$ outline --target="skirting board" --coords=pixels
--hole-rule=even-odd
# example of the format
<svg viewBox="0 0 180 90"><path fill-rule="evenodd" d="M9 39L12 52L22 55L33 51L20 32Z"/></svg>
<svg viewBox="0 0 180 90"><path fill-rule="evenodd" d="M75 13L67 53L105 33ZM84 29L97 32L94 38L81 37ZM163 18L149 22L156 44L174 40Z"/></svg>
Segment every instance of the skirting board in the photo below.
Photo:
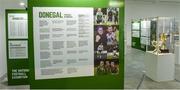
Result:
<svg viewBox="0 0 180 90"><path fill-rule="evenodd" d="M0 76L0 82L6 78L7 76L6 72L4 75Z"/></svg>

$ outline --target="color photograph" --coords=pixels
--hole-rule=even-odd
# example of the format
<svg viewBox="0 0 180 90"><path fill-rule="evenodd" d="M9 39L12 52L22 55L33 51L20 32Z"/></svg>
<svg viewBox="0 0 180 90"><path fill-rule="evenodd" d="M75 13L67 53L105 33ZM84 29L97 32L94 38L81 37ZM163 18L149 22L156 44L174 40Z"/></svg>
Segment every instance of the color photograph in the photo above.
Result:
<svg viewBox="0 0 180 90"><path fill-rule="evenodd" d="M95 74L97 75L101 75L106 74L110 72L110 70L106 70L105 67L108 62L111 66L111 63L115 65L112 66L118 66L119 64L119 30L118 19L118 8L96 8L94 12L95 18L94 16L95 21L94 32L94 54L95 70ZM118 72L118 70L113 70L116 71L116 75ZM112 69L111 71L113 71Z"/></svg>
<svg viewBox="0 0 180 90"><path fill-rule="evenodd" d="M119 68L118 70L119 66L118 63L119 65L118 60L114 59L112 60L100 60L95 62L95 75L117 75L119 72Z"/></svg>
<svg viewBox="0 0 180 90"><path fill-rule="evenodd" d="M95 20L95 25L118 25L119 24L118 20L119 22L119 17L118 19L119 13L119 8L96 8L94 11L94 16L95 14L94 20L95 18L94 22Z"/></svg>

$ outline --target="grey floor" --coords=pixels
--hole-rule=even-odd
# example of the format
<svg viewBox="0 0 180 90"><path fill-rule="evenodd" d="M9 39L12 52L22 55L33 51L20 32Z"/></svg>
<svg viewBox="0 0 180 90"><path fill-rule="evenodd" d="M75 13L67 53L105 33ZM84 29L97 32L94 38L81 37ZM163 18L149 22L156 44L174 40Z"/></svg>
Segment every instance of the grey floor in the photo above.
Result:
<svg viewBox="0 0 180 90"><path fill-rule="evenodd" d="M144 62L145 56L144 58L145 52L139 50L133 49L129 47L127 50L127 52L125 58L125 89L137 89L138 86L142 78L144 69ZM164 82L160 82L160 83L152 81L152 80L147 77L145 77L142 83L139 88L140 89L180 89L180 82L177 81L180 81L180 66L176 66L175 74L176 80L172 81ZM29 89L29 85L12 86L8 86L7 84L7 80L6 79L2 81L0 81L0 89L7 89L11 90L18 89L16 90L23 89Z"/></svg>
<svg viewBox="0 0 180 90"><path fill-rule="evenodd" d="M22 85L12 86L8 86L7 79L4 79L4 80L0 82L0 90L2 89L11 90L29 90L30 86L28 85Z"/></svg>
<svg viewBox="0 0 180 90"><path fill-rule="evenodd" d="M143 76L144 66L145 68L144 64L145 56L145 52L138 50L130 48L129 49L128 47L127 52L125 59L125 89L136 89L141 80ZM180 66L177 66L176 64L175 72L175 76L176 80L172 81L164 82L155 82L150 79L151 78L145 77L144 79L141 85L140 85L139 89L180 89Z"/></svg>

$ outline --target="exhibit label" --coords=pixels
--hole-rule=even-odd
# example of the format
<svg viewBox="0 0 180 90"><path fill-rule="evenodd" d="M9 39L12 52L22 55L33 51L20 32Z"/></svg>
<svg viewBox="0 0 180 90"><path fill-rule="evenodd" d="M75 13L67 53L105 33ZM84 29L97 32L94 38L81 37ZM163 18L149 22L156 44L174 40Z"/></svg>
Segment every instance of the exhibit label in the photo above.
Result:
<svg viewBox="0 0 180 90"><path fill-rule="evenodd" d="M26 14L22 13L16 13L18 14L14 13L10 13L12 14L8 14L8 39L27 39L28 38L28 34L27 19L27 14L25 13Z"/></svg>
<svg viewBox="0 0 180 90"><path fill-rule="evenodd" d="M9 50L9 59L27 59L28 57L28 42L26 40L22 40L20 41L10 41L8 42Z"/></svg>
<svg viewBox="0 0 180 90"><path fill-rule="evenodd" d="M34 7L33 10L33 21L35 22L33 26L34 30L34 47L35 79L44 79L63 78L72 77L93 76L94 74L94 40L93 36L94 32L93 19L94 19L93 14L93 8L79 8L47 7Z"/></svg>

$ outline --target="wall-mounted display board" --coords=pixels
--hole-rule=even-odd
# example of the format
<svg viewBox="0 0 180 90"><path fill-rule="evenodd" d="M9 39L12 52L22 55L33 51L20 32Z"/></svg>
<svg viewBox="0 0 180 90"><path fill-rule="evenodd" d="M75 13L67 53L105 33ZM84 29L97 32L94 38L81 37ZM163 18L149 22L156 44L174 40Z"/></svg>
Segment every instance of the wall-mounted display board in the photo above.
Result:
<svg viewBox="0 0 180 90"><path fill-rule="evenodd" d="M150 45L150 41L149 43L150 39L150 35L151 25L151 21L147 19L143 19L142 21L141 19L141 26L140 33L141 31L140 40L141 45L140 48L141 50L146 51L146 45Z"/></svg>
<svg viewBox="0 0 180 90"><path fill-rule="evenodd" d="M28 15L26 10L6 10L6 33L7 39L6 37L7 51L7 67L8 81L8 85L20 85L29 84L28 77L29 79L29 66L28 49L28 25L27 27L28 19Z"/></svg>
<svg viewBox="0 0 180 90"><path fill-rule="evenodd" d="M141 35L140 31L141 25L141 21L139 20L133 20L132 23L131 27L132 29L131 30L132 40L131 44L132 42L132 47L138 49L140 49L140 36L141 38L140 33Z"/></svg>
<svg viewBox="0 0 180 90"><path fill-rule="evenodd" d="M31 49L29 50L30 62L30 88L33 89L83 89L123 89L124 83L124 24L124 0L120 0L120 7L109 7L110 0L77 0L67 0L63 1L59 0L28 0L29 20L29 45Z"/></svg>

